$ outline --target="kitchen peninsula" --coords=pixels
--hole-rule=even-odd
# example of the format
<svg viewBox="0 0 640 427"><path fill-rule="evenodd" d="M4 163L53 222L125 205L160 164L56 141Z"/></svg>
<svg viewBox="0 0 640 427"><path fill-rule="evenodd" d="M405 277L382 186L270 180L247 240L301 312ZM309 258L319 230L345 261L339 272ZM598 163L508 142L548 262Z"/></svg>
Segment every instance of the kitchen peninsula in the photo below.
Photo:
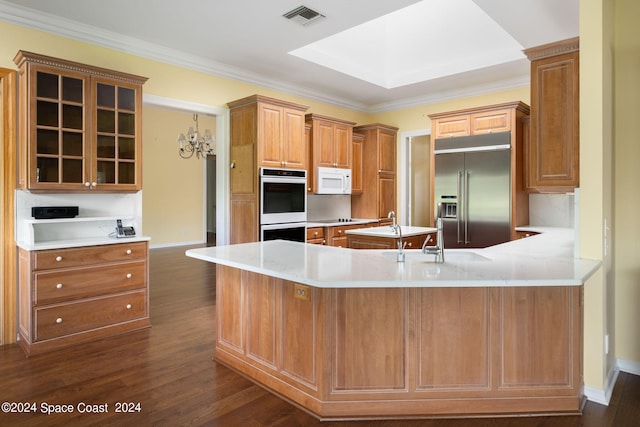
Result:
<svg viewBox="0 0 640 427"><path fill-rule="evenodd" d="M274 241L188 250L186 255L217 264L216 293L217 303L216 360L322 419L353 419L579 413L584 401L582 391L582 286L600 262L573 258L573 230L543 230L539 235L479 250L445 250L445 263L438 264L418 250L408 250L405 263L396 263L395 251L356 250L282 241Z"/></svg>

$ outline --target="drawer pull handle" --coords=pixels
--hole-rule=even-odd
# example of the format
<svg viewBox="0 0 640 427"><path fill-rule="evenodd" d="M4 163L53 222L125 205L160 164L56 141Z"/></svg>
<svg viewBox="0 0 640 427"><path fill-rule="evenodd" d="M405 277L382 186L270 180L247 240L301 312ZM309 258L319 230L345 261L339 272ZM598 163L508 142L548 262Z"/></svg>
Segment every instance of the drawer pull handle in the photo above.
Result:
<svg viewBox="0 0 640 427"><path fill-rule="evenodd" d="M57 289L60 289L64 286L60 283L58 283L56 286Z"/></svg>
<svg viewBox="0 0 640 427"><path fill-rule="evenodd" d="M132 305L131 304L127 304L126 307L127 311L128 310L132 308Z"/></svg>
<svg viewBox="0 0 640 427"><path fill-rule="evenodd" d="M127 249L126 254L129 255L132 253L131 249Z"/></svg>
<svg viewBox="0 0 640 427"><path fill-rule="evenodd" d="M318 236L319 233L316 231L315 233L314 231L314 236Z"/></svg>
<svg viewBox="0 0 640 427"><path fill-rule="evenodd" d="M130 274L129 272L126 276L127 279L130 279L132 276L131 272Z"/></svg>
<svg viewBox="0 0 640 427"><path fill-rule="evenodd" d="M61 319L63 318L57 318L56 321L57 324L61 324L63 320Z"/></svg>
<svg viewBox="0 0 640 427"><path fill-rule="evenodd" d="M61 256L57 256L55 260L58 262L62 261L63 258Z"/></svg>

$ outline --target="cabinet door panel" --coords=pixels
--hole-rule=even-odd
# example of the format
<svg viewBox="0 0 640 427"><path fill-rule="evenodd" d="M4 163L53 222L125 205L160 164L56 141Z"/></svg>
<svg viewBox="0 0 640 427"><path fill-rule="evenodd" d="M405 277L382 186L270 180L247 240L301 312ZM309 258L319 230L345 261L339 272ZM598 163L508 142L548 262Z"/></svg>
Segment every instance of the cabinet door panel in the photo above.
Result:
<svg viewBox="0 0 640 427"><path fill-rule="evenodd" d="M378 156L379 166L379 173L390 174L395 174L396 170L396 134L381 131L379 137L379 152Z"/></svg>
<svg viewBox="0 0 640 427"><path fill-rule="evenodd" d="M335 125L334 136L334 155L336 167L345 168L351 168L351 144L352 132L350 127L338 125Z"/></svg>
<svg viewBox="0 0 640 427"><path fill-rule="evenodd" d="M63 304L34 309L34 323L36 324L35 341L40 341L98 328L147 316L146 291L131 293Z"/></svg>
<svg viewBox="0 0 640 427"><path fill-rule="evenodd" d="M284 109L284 133L285 137L281 149L282 153L281 158L284 163L284 166L289 168L306 169L307 165L308 151L304 131L305 118L303 113L295 110Z"/></svg>
<svg viewBox="0 0 640 427"><path fill-rule="evenodd" d="M35 305L40 305L74 299L96 296L144 287L146 282L146 261L119 264L104 266L69 269L58 269L34 273L35 293L33 300Z"/></svg>
<svg viewBox="0 0 640 427"><path fill-rule="evenodd" d="M386 218L388 215L388 211L395 210L396 202L396 181L395 176L389 176L381 175L378 179L378 193L379 191L378 199L378 218Z"/></svg>
<svg viewBox="0 0 640 427"><path fill-rule="evenodd" d="M278 167L282 166L281 159L281 148L283 141L283 134L282 123L283 109L279 107L267 105L259 105L259 141L258 145L259 151L259 159L260 165L270 167Z"/></svg>

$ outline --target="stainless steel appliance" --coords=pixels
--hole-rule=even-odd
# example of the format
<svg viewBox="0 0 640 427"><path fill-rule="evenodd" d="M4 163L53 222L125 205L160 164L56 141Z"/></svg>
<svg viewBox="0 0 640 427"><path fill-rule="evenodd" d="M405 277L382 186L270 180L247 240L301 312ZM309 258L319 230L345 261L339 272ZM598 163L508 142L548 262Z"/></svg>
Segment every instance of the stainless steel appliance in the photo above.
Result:
<svg viewBox="0 0 640 427"><path fill-rule="evenodd" d="M511 234L511 171L510 132L443 139L437 139L434 146L435 164L434 200L437 211L436 216L440 215L443 221L443 235L446 248L481 248L509 241Z"/></svg>
<svg viewBox="0 0 640 427"><path fill-rule="evenodd" d="M299 241L305 242L306 238L305 226L307 219L307 187L306 170L266 168L261 168L260 173L260 232L261 240L270 240L279 239Z"/></svg>

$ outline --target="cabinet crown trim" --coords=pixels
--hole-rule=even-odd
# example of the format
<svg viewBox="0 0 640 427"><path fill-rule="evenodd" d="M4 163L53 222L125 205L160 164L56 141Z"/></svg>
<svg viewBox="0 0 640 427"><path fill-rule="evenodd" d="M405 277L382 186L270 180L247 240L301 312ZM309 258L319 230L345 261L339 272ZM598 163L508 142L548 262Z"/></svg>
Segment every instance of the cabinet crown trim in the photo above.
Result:
<svg viewBox="0 0 640 427"><path fill-rule="evenodd" d="M352 127L357 124L354 122L336 118L317 114L313 113L305 114L305 121L319 120L323 121L350 126Z"/></svg>
<svg viewBox="0 0 640 427"><path fill-rule="evenodd" d="M380 129L384 130L388 130L396 132L400 129L397 127L392 126L379 123L374 123L370 124L357 126L354 130L354 131L361 132L372 130Z"/></svg>
<svg viewBox="0 0 640 427"><path fill-rule="evenodd" d="M473 113L488 112L488 111L506 109L514 109L522 112L527 116L530 112L530 107L526 104L521 101L515 101L506 103L477 107L468 108L464 109L430 114L428 116L431 120L445 117L449 117L457 115L465 115Z"/></svg>
<svg viewBox="0 0 640 427"><path fill-rule="evenodd" d="M61 59L21 50L19 50L14 58L14 62L19 68L26 62L41 65L55 67L71 71L83 73L98 77L106 77L114 80L143 85L149 78L136 75L99 67L89 65Z"/></svg>
<svg viewBox="0 0 640 427"><path fill-rule="evenodd" d="M252 104L261 103L266 103L294 109L302 111L306 111L309 107L291 102L256 94L257 95L253 95L227 103L227 105L230 109Z"/></svg>
<svg viewBox="0 0 640 427"><path fill-rule="evenodd" d="M568 39L547 44L523 50L523 53L527 56L529 60L536 60L579 51L579 36L574 38Z"/></svg>

